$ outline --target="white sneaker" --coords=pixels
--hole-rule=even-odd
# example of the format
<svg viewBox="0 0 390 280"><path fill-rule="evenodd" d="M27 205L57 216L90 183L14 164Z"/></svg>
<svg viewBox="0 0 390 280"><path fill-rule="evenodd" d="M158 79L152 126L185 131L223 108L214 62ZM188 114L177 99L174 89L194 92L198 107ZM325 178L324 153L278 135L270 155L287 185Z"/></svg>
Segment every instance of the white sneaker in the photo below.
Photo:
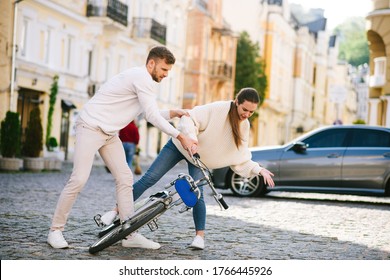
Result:
<svg viewBox="0 0 390 280"><path fill-rule="evenodd" d="M113 210L107 212L100 218L102 222L106 225L109 225L113 223L117 215L117 212Z"/></svg>
<svg viewBox="0 0 390 280"><path fill-rule="evenodd" d="M196 235L193 241L189 246L189 248L197 249L202 250L204 249L204 240L201 236L197 235Z"/></svg>
<svg viewBox="0 0 390 280"><path fill-rule="evenodd" d="M130 235L126 237L127 238L122 240L122 245L123 247L136 248L155 249L159 249L161 247L159 243L149 240L140 234L138 233L134 233Z"/></svg>
<svg viewBox="0 0 390 280"><path fill-rule="evenodd" d="M68 246L68 244L64 238L62 234L62 231L58 230L53 230L55 231L49 231L47 242L54 248L58 249L67 248Z"/></svg>

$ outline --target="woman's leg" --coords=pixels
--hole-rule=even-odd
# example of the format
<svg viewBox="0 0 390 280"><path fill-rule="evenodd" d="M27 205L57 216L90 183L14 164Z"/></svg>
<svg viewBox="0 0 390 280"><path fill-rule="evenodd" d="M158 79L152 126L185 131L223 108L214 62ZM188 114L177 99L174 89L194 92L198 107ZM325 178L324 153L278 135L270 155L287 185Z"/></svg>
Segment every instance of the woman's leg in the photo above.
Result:
<svg viewBox="0 0 390 280"><path fill-rule="evenodd" d="M200 190L201 194L200 198L196 204L193 208L193 218L195 226L196 234L202 237L204 237L204 233L206 221L206 206L204 201L203 186L197 186ZM199 168L190 163L188 163L188 169L191 176L195 181L199 179L203 178L203 174Z"/></svg>
<svg viewBox="0 0 390 280"><path fill-rule="evenodd" d="M152 164L146 172L134 185L133 192L134 200L137 200L146 190L154 185L171 169L180 161L185 158L176 147L170 139L159 153L159 154Z"/></svg>

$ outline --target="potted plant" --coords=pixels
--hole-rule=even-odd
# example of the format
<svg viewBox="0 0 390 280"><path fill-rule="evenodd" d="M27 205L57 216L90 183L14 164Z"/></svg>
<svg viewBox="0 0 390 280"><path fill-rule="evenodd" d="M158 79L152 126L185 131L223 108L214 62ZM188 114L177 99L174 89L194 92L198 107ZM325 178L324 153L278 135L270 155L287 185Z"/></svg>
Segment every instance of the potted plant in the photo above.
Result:
<svg viewBox="0 0 390 280"><path fill-rule="evenodd" d="M45 156L44 157L44 161L45 161L44 165L44 169L47 170L61 170L62 166L62 161L60 157L61 155L60 151L59 151L57 139L54 137L50 137L48 141L46 143L47 151L44 151Z"/></svg>
<svg viewBox="0 0 390 280"><path fill-rule="evenodd" d="M41 153L43 150L43 130L41 120L41 115L40 110L38 105L30 113L30 118L27 126L24 145L23 148L23 155L25 156L24 161L24 169L34 171L39 171L43 170L44 166L44 161L42 156L41 158Z"/></svg>
<svg viewBox="0 0 390 280"><path fill-rule="evenodd" d="M0 140L1 152L2 156L0 159L0 169L5 170L16 171L20 169L22 165L23 161L19 158L15 157L20 154L20 136L21 126L19 117L19 113L15 112L7 111L5 119L1 123L1 136Z"/></svg>

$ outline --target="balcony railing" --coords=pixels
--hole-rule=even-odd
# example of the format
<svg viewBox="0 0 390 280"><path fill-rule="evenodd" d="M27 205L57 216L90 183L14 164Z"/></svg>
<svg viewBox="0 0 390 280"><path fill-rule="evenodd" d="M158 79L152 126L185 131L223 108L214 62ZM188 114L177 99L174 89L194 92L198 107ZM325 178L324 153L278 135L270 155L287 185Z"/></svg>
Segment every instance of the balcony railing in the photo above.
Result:
<svg viewBox="0 0 390 280"><path fill-rule="evenodd" d="M150 18L134 18L133 21L133 34L132 32L133 37L138 38L150 38L160 43L165 45L166 43L166 35L167 27Z"/></svg>
<svg viewBox="0 0 390 280"><path fill-rule="evenodd" d="M89 0L87 6L87 17L107 17L125 26L129 25L127 19L128 13L128 6L120 1L116 0L99 1Z"/></svg>
<svg viewBox="0 0 390 280"><path fill-rule="evenodd" d="M232 77L232 66L222 61L210 61L209 64L209 72L212 77L220 78L225 79L231 79Z"/></svg>

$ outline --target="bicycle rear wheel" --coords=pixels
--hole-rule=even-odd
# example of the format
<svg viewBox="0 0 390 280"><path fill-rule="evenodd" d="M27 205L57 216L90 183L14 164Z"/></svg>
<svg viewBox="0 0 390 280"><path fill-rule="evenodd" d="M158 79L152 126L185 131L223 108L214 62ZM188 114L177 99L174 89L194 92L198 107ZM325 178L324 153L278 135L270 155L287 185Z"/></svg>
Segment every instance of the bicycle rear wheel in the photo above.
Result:
<svg viewBox="0 0 390 280"><path fill-rule="evenodd" d="M137 213L123 224L113 229L95 242L95 243L91 245L89 249L89 253L94 254L102 250L123 239L130 234L151 221L166 210L164 203L160 202L141 212Z"/></svg>

